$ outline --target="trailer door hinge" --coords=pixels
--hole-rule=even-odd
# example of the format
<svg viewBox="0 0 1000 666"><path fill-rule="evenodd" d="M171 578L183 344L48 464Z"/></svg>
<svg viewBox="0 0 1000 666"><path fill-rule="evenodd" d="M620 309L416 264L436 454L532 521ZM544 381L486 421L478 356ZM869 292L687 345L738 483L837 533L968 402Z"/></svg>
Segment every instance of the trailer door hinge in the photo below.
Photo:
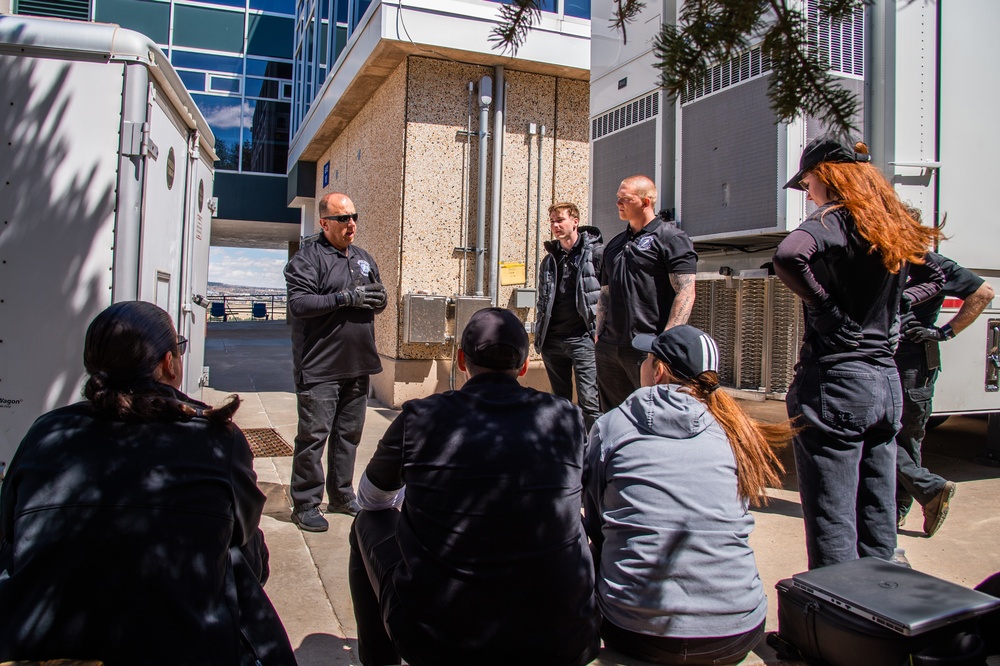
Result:
<svg viewBox="0 0 1000 666"><path fill-rule="evenodd" d="M122 143L122 155L127 157L144 156L148 155L155 160L158 158L158 148L154 142L149 138L149 127L148 123L137 123L129 121L123 122Z"/></svg>

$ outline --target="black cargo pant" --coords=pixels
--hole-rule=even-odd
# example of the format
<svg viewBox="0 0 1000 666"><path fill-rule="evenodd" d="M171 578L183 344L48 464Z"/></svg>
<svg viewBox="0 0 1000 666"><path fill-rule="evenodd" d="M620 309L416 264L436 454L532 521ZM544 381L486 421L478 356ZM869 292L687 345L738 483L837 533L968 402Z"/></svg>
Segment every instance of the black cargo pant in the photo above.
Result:
<svg viewBox="0 0 1000 666"><path fill-rule="evenodd" d="M900 431L896 438L897 448L897 488L896 492L897 520L906 515L914 498L920 505L925 505L943 490L946 480L923 467L921 449L926 430L926 424L931 415L934 386L939 369L929 367L923 344L910 353L898 352L895 358L897 367L900 374L903 394L903 407Z"/></svg>

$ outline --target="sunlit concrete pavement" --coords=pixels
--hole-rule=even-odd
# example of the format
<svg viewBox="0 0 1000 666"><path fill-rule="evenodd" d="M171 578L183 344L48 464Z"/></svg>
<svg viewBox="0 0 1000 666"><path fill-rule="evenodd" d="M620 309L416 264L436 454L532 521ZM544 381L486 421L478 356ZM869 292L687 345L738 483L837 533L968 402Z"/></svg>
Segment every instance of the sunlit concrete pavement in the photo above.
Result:
<svg viewBox="0 0 1000 666"><path fill-rule="evenodd" d="M255 459L260 486L267 496L262 525L271 553L271 578L265 588L281 616L301 666L358 664L356 653L356 628L347 580L348 536L352 518L342 514L329 514L330 530L325 533L304 533L291 524L287 487L292 463L289 457ZM1000 531L1000 469L980 466L970 461L986 442L986 419L954 417L929 434L924 449L926 466L959 485L944 527L931 540L922 535L920 506L914 508L899 535L899 542L914 568L971 587L1000 569L1000 551L996 547L996 536ZM205 388L203 399L213 404L234 391L245 400L235 418L242 428L273 428L290 445L294 439L296 418L289 329L283 322L210 323L205 362L211 369L211 388ZM757 523L751 539L769 603L767 631L776 630L777 602L774 583L806 568L803 528L791 451L783 452L787 470L782 488L769 490L770 506L753 512ZM397 412L370 401L356 471L358 479L378 441ZM772 420L784 418L784 403L743 401L743 405L760 418ZM781 664L772 651L762 643L743 664ZM629 666L642 663L605 649L594 664Z"/></svg>

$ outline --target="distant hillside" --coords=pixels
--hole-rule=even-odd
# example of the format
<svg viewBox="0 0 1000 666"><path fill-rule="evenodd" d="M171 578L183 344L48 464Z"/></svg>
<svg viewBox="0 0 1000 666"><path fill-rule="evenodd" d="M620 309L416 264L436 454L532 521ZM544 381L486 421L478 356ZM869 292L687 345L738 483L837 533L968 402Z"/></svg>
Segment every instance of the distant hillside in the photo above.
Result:
<svg viewBox="0 0 1000 666"><path fill-rule="evenodd" d="M258 294L277 295L284 296L286 292L285 288L261 287L254 287L239 285L231 285L223 283L208 281L208 288L209 295L234 294Z"/></svg>

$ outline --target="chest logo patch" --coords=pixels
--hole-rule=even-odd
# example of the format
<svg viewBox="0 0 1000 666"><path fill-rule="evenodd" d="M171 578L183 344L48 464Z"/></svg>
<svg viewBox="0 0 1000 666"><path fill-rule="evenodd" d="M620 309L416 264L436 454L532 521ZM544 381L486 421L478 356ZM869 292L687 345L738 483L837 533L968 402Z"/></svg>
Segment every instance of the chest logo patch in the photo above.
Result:
<svg viewBox="0 0 1000 666"><path fill-rule="evenodd" d="M646 235L639 238L635 243L635 245L638 250L648 250L651 246L653 242L654 238L652 235Z"/></svg>
<svg viewBox="0 0 1000 666"><path fill-rule="evenodd" d="M363 259L358 259L357 263L361 274L367 276L371 269L370 263Z"/></svg>

